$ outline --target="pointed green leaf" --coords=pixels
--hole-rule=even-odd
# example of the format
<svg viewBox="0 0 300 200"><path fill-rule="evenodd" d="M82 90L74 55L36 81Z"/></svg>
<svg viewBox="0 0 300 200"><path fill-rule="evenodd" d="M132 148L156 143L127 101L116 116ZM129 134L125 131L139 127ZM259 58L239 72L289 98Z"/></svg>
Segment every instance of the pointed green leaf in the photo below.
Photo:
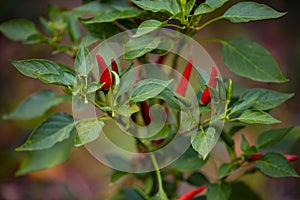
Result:
<svg viewBox="0 0 300 200"><path fill-rule="evenodd" d="M240 146L241 150L244 152L246 152L249 148L249 144L244 135L242 133L242 140Z"/></svg>
<svg viewBox="0 0 300 200"><path fill-rule="evenodd" d="M85 47L84 42L82 42L79 47L79 49L76 55L75 62L75 67L76 71L79 75L86 76L90 73L89 72L93 69L93 63L89 52L87 48Z"/></svg>
<svg viewBox="0 0 300 200"><path fill-rule="evenodd" d="M255 162L260 171L266 175L277 178L280 177L285 177L290 176L295 177L299 177L299 176L294 169L287 159L282 155L278 153L271 152L266 154L265 155Z"/></svg>
<svg viewBox="0 0 300 200"><path fill-rule="evenodd" d="M225 63L229 68L230 70L239 75L254 80L264 82L286 82L287 80L282 74L275 60L270 53L270 52L260 45L256 43L246 39L235 39L222 42L222 55Z"/></svg>
<svg viewBox="0 0 300 200"><path fill-rule="evenodd" d="M52 167L61 163L65 161L68 157L73 147L73 138L71 137L68 139L63 141L56 144L50 148L42 150L34 151L30 151L23 161L21 165L17 171L16 174L18 176L31 172L46 169Z"/></svg>
<svg viewBox="0 0 300 200"><path fill-rule="evenodd" d="M219 182L221 183L212 184L208 186L207 193L207 200L229 200L229 198L231 194L232 188L231 189L231 184L224 182Z"/></svg>
<svg viewBox="0 0 300 200"><path fill-rule="evenodd" d="M199 15L206 14L212 12L217 9L221 7L222 5L228 1L229 0L206 0L205 2L200 4L197 8L194 13L194 15Z"/></svg>
<svg viewBox="0 0 300 200"><path fill-rule="evenodd" d="M67 22L67 31L71 40L71 41L76 43L80 39L81 33L81 31L78 24L77 23L77 17L70 13L67 14L70 14L66 16Z"/></svg>
<svg viewBox="0 0 300 200"><path fill-rule="evenodd" d="M150 0L131 0L131 2L144 9L152 12L165 12L174 15L178 14L181 10L177 0L154 0L156 1Z"/></svg>
<svg viewBox="0 0 300 200"><path fill-rule="evenodd" d="M210 127L208 129L204 131L200 131L192 135L191 141L192 145L193 148L205 159L214 146L216 142L216 133L214 128Z"/></svg>
<svg viewBox="0 0 300 200"><path fill-rule="evenodd" d="M32 95L21 103L14 111L8 114L3 116L4 119L29 119L42 116L46 111L64 101L65 96L56 94L55 92L49 90L45 90Z"/></svg>
<svg viewBox="0 0 300 200"><path fill-rule="evenodd" d="M30 135L24 144L16 149L18 151L29 151L45 149L49 148L53 146L57 143L62 141L70 137L70 135L74 129L75 125L72 116L69 115L65 113L59 112L60 113L55 113L51 115L34 130Z"/></svg>
<svg viewBox="0 0 300 200"><path fill-rule="evenodd" d="M259 135L258 139L257 140L257 148L260 149L261 149L274 146L276 144L282 140L293 128L291 127L292 128L287 128L273 129L266 131Z"/></svg>
<svg viewBox="0 0 300 200"><path fill-rule="evenodd" d="M230 200L241 200L241 196L243 200L262 200L262 198L249 186L245 183L240 181L236 182L233 182L232 185L232 194L231 192Z"/></svg>
<svg viewBox="0 0 300 200"><path fill-rule="evenodd" d="M191 147L189 148L188 148L186 152L175 161L168 167L175 169L176 169L180 171L191 171L196 170L203 166L206 163L207 159L205 160L201 159L198 157L198 153Z"/></svg>
<svg viewBox="0 0 300 200"><path fill-rule="evenodd" d="M247 110L243 112L239 117L234 119L234 120L238 120L245 123L252 124L272 124L279 123L280 121L272 117L272 116L265 112L257 110Z"/></svg>
<svg viewBox="0 0 300 200"><path fill-rule="evenodd" d="M186 181L190 184L198 187L205 185L209 185L210 183L206 176L204 175L200 172L196 171L197 172L194 172L190 175L189 176Z"/></svg>
<svg viewBox="0 0 300 200"><path fill-rule="evenodd" d="M140 57L149 52L157 48L161 41L161 38L148 35L143 35L145 36L130 39L128 43L125 44L125 51L124 58L130 60Z"/></svg>
<svg viewBox="0 0 300 200"><path fill-rule="evenodd" d="M163 23L157 20L151 19L149 20L147 20L140 24L136 32L132 37L138 37L144 35L153 31L160 27Z"/></svg>
<svg viewBox="0 0 300 200"><path fill-rule="evenodd" d="M40 59L31 59L29 60L12 61L11 64L21 73L26 76L36 79L38 79L43 82L51 84L55 84L68 86L72 86L75 80L75 75L73 71L68 67L51 61Z"/></svg>
<svg viewBox="0 0 300 200"><path fill-rule="evenodd" d="M92 118L94 119L90 119L80 120L76 122L76 127L77 133L75 139L75 146L78 147L93 141L96 140L99 136L104 126L105 125L103 121L96 119L98 118Z"/></svg>
<svg viewBox="0 0 300 200"><path fill-rule="evenodd" d="M278 18L286 14L286 12L279 12L267 6L268 5L261 4L254 2L239 2L227 10L222 17L227 19L234 23L245 22L247 22L257 20L263 20L267 19Z"/></svg>
<svg viewBox="0 0 300 200"><path fill-rule="evenodd" d="M258 98L258 94L254 94L252 95L247 98L242 99L242 101L239 101L233 105L230 111L229 115L236 113L240 113L246 110L254 105Z"/></svg>
<svg viewBox="0 0 300 200"><path fill-rule="evenodd" d="M258 97L253 105L254 110L255 109L262 110L268 110L274 108L278 106L289 99L295 95L292 93L281 93L276 91L260 88L253 88L248 90L247 90L241 95L240 99L246 100L252 98L252 96L258 96Z"/></svg>
<svg viewBox="0 0 300 200"><path fill-rule="evenodd" d="M219 167L218 172L218 179L220 179L220 180L229 175L230 173L238 168L238 165L236 164L228 163L224 163Z"/></svg>
<svg viewBox="0 0 300 200"><path fill-rule="evenodd" d="M28 38L39 35L42 39L43 38L33 23L27 20L23 19L14 19L0 24L0 32L1 32L7 37L12 40L18 41L29 42L30 44L30 40Z"/></svg>
<svg viewBox="0 0 300 200"><path fill-rule="evenodd" d="M133 88L130 93L130 100L133 102L141 102L151 98L155 97L159 94L173 82L173 80L165 81L157 79L146 79L138 82Z"/></svg>

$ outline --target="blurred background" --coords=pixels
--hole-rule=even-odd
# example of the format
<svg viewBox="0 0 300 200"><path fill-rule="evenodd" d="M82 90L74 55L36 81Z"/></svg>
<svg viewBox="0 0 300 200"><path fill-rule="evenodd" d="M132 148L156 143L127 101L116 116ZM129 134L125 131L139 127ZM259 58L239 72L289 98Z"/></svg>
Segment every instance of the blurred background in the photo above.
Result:
<svg viewBox="0 0 300 200"><path fill-rule="evenodd" d="M5 121L0 118L0 199L10 200L37 199L49 199L53 200L68 199L105 199L113 193L119 185L125 186L131 184L133 180L129 177L113 186L109 184L111 170L93 158L83 147L74 149L70 157L65 163L50 169L15 178L14 174L24 155L20 152L15 152L14 149L24 142L30 132L41 119L37 119L26 121ZM207 43L203 45L211 55L225 78L232 77L235 84L235 94L239 93L243 88L260 87L272 89L283 92L294 92L296 96L273 111L271 114L283 122L275 127L300 126L300 74L299 70L300 64L300 26L299 3L295 1L272 0L274 1L261 0L256 2L262 2L280 11L288 11L287 15L279 19L243 24L234 24L224 21L219 21L205 29L196 37L218 37L224 39L240 37L251 39L263 45L273 54L285 76L289 78L290 82L282 84L266 84L252 81L233 75L224 64L221 58L220 45ZM64 55L53 55L51 47L42 44L31 46L11 41L0 34L0 89L1 93L0 100L0 116L11 111L24 99L31 94L44 89L51 89L61 93L60 88L50 86L24 76L17 72L8 61L33 58L42 58L52 60L66 65L73 66L72 60ZM47 16L47 7L51 4L70 9L80 5L80 0L68 0L64 1L54 0L29 0L25 1L19 0L0 0L0 23L13 18L25 18L38 24L38 16ZM254 176L246 176L241 179L248 182L256 193L262 194L263 200L300 200L300 179L290 178L271 179L257 173ZM275 147L286 153L300 155L300 128L295 128L286 138L286 139ZM268 127L262 126L251 126L242 132L253 144L256 140L257 134ZM71 113L71 104L63 104L55 109ZM213 178L216 170L211 170L209 166L202 169ZM216 147L213 153L220 156L222 147ZM300 173L300 160L295 163L296 172ZM240 139L239 133L236 137L238 143Z"/></svg>

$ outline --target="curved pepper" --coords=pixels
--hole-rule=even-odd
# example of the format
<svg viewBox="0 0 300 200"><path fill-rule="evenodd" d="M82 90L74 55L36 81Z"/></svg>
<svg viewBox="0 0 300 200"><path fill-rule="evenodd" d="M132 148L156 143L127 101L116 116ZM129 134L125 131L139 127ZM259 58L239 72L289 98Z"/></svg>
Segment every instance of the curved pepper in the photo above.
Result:
<svg viewBox="0 0 300 200"><path fill-rule="evenodd" d="M216 88L217 83L216 79L217 75L217 70L215 66L213 66L212 69L210 77L208 84L208 85L204 90L202 94L202 96L200 100L200 102L202 105L206 105L211 101L211 97L210 92L208 86L213 87L211 88Z"/></svg>
<svg viewBox="0 0 300 200"><path fill-rule="evenodd" d="M184 96L186 92L186 90L188 83L191 73L192 67L192 60L191 58L185 68L184 72L177 89L176 92L182 96Z"/></svg>
<svg viewBox="0 0 300 200"><path fill-rule="evenodd" d="M196 195L202 192L206 189L206 185L204 185L191 191L183 195L176 200L190 200Z"/></svg>
<svg viewBox="0 0 300 200"><path fill-rule="evenodd" d="M98 82L102 83L100 84L105 83L102 87L101 89L108 90L114 82L114 78L111 74L110 70L107 65L102 56L98 54L96 54L97 63L98 63L99 74L101 75L100 77L100 81ZM111 60L111 70L115 71L118 75L118 72L119 74L117 64L114 59L113 57Z"/></svg>

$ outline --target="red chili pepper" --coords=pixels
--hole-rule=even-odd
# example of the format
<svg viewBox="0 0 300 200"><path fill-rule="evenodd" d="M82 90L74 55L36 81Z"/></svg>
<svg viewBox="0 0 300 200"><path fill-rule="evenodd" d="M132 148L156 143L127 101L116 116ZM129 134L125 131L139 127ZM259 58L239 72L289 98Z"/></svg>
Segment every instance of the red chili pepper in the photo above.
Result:
<svg viewBox="0 0 300 200"><path fill-rule="evenodd" d="M200 193L206 189L206 185L204 185L191 191L183 195L176 200L189 200L191 199L196 195Z"/></svg>
<svg viewBox="0 0 300 200"><path fill-rule="evenodd" d="M190 77L192 68L192 60L191 58L185 68L184 72L177 89L176 92L182 96L184 96L186 92L187 84L188 86L188 81Z"/></svg>
<svg viewBox="0 0 300 200"><path fill-rule="evenodd" d="M160 139L156 140L153 140L152 143L156 146L157 146L163 143L164 141L164 139Z"/></svg>
<svg viewBox="0 0 300 200"><path fill-rule="evenodd" d="M284 154L284 157L290 162L295 161L299 158L297 157L299 156L295 155ZM253 161L259 160L264 154L263 153L259 153L257 154L253 154L250 156L250 160Z"/></svg>
<svg viewBox="0 0 300 200"><path fill-rule="evenodd" d="M145 101L141 102L140 101L142 115L144 120L145 124L148 125L151 123L150 110L148 103Z"/></svg>
<svg viewBox="0 0 300 200"><path fill-rule="evenodd" d="M108 89L109 89L114 82L114 77L112 76L108 67L102 56L98 54L96 54L96 57L98 65L100 77L100 83L105 83L101 89L107 90ZM113 57L111 60L111 69L117 73L118 73L118 69L117 64L114 59Z"/></svg>
<svg viewBox="0 0 300 200"><path fill-rule="evenodd" d="M217 75L217 70L215 66L213 66L212 69L210 77L208 84L208 86L213 87L211 88L216 88L217 83L216 79ZM210 92L208 87L206 87L203 92L200 102L203 105L207 105L211 100Z"/></svg>
<svg viewBox="0 0 300 200"><path fill-rule="evenodd" d="M157 60L156 61L157 64L162 64L166 56L167 55L162 55L164 56L159 56Z"/></svg>

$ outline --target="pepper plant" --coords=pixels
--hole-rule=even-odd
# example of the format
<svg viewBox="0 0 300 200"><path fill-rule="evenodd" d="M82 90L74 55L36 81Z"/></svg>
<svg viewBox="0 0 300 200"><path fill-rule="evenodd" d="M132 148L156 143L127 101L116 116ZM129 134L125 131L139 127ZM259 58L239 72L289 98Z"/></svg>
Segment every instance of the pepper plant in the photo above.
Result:
<svg viewBox="0 0 300 200"><path fill-rule="evenodd" d="M111 178L112 183L129 174L142 181L143 185L120 189L119 193L112 195L111 199L176 199L185 200L194 199L223 200L244 198L233 192L242 188L251 200L261 198L236 176L231 175L238 171L242 175L257 171L271 177L299 177L290 162L297 160L297 155L288 155L281 152L273 152L270 148L277 144L294 128L273 128L269 125L281 122L270 115L270 111L292 97L293 93L284 93L262 88L251 88L246 90L239 96L231 95L235 84L230 80L222 80L216 66L211 66L205 77L199 77L198 85L192 84L197 93L198 121L190 125L184 125L183 128L196 130L190 140L189 147L178 159L168 166L162 168L158 167L155 151L171 142L180 126L178 119L179 113L178 109L187 109L191 103L186 94L190 78L193 74L194 62L193 58L186 59L183 68L178 56L174 56L169 50L173 47L165 40L158 40L150 35L159 29L164 28L193 37L215 21L227 20L233 23L239 23L283 17L287 12L279 12L266 5L250 1L233 2L226 0L135 0L89 1L83 0L81 5L71 10L50 6L48 17L41 17L39 26L25 19L14 19L0 24L0 31L10 39L32 45L42 43L52 46L54 54L65 54L74 59L74 66L66 66L46 59L33 59L13 61L10 63L22 74L45 83L59 86L64 94L59 94L49 90L43 90L27 98L14 110L3 117L7 119L20 119L25 120L44 116L49 109L63 102L69 102L72 98L84 104L92 105L104 115L97 117L80 120L70 114L59 112L49 115L32 132L25 143L15 150L28 152L15 175L20 176L38 170L49 168L65 161L73 148L92 143L100 137L100 131L119 115L125 116L141 126L146 126L152 123L153 118L150 107L155 103L163 106L168 114L168 120L173 121L166 124L157 134L144 139L134 136L134 145L139 153L149 153L154 172L132 173L113 170ZM240 39L200 38L198 43L213 42L221 44L224 63L235 74L255 81L269 83L283 83L287 81L269 51L259 44L248 39ZM173 70L183 71L178 84L157 79L132 80L124 78L136 62L144 64L150 63L151 58L157 58L155 63L171 66ZM89 52L93 45L124 31L130 40L125 45L125 52L123 58L104 55L99 51L94 55ZM225 144L230 160L219 165L217 176L214 180L207 178L207 174L201 173L201 169L210 158L210 152L215 143L215 139ZM232 137L247 126L260 123L269 129L259 134L256 144L250 145L248 139L242 134L240 147ZM217 119L226 123L218 136L210 125L214 119L205 114L212 112L212 104L222 100L225 105ZM128 97L127 107L112 102L112 95L129 88L130 83L134 85ZM183 181L196 188L183 194L179 194L178 187ZM127 60L131 65L125 65L120 60ZM96 69L97 76L93 77L91 72ZM99 132L92 131L95 126Z"/></svg>

